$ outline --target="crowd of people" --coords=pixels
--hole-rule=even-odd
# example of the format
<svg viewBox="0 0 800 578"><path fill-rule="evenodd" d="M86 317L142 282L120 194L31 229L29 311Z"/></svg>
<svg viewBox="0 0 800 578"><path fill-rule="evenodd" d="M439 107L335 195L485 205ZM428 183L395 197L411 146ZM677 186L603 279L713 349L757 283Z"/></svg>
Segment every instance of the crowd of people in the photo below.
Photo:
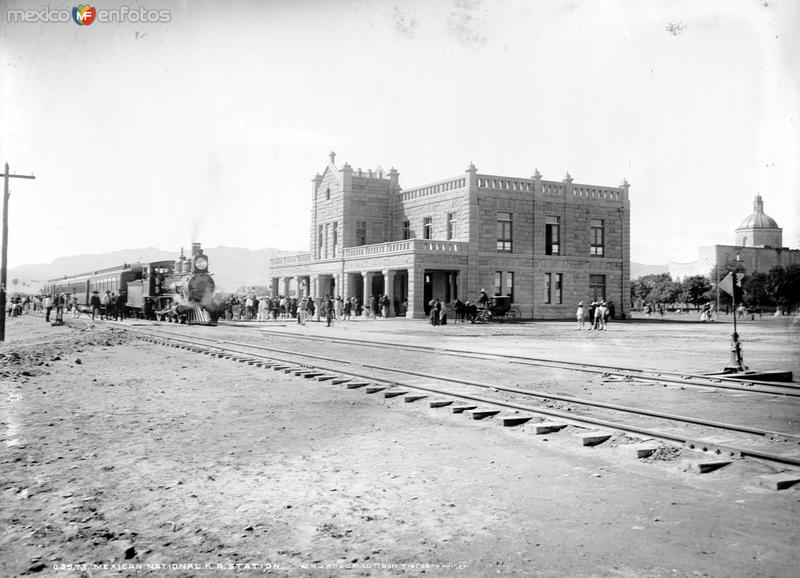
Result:
<svg viewBox="0 0 800 578"><path fill-rule="evenodd" d="M43 294L31 296L15 296L10 298L7 304L6 313L11 317L31 312L43 314L46 322L51 322L63 323L63 313L68 312L72 318L76 318L85 313L94 319L98 317L102 320L120 320L126 317L124 296L107 291L101 296L97 290L92 295L89 308L80 304L78 295L65 293Z"/></svg>
<svg viewBox="0 0 800 578"><path fill-rule="evenodd" d="M224 302L224 319L229 320L263 321L283 319L295 319L299 324L303 324L318 313L320 317L328 320L328 324L335 320L349 321L353 316L377 319L393 316L404 316L407 303L395 300L393 303L387 295L370 296L366 304L356 297L344 299L340 296L326 295L318 300L311 296L303 297L289 297L280 295L276 297L248 295L239 296L233 295Z"/></svg>
<svg viewBox="0 0 800 578"><path fill-rule="evenodd" d="M592 301L587 311L584 307L584 303L580 301L576 310L577 330L607 330L607 325L609 320L615 318L614 306L613 302L599 301ZM586 326L588 312L588 329Z"/></svg>

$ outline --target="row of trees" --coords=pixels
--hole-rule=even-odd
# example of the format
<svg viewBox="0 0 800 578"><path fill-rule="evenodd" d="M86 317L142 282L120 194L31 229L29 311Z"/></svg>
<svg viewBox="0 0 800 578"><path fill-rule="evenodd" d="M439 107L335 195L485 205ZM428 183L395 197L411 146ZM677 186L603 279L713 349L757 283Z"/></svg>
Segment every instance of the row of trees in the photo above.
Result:
<svg viewBox="0 0 800 578"><path fill-rule="evenodd" d="M737 296L737 304L742 301L746 307L777 307L785 311L792 311L800 306L800 265L773 268L767 273L748 274L739 262L730 265L712 269L709 276L700 275L687 277L680 282L673 281L668 273L646 275L632 282L631 287L631 300L635 303L654 303L662 305L681 304L689 304L696 307L709 302L716 302L716 281L724 279L728 273L745 273L741 294ZM731 305L731 297L720 290L720 302L722 306Z"/></svg>

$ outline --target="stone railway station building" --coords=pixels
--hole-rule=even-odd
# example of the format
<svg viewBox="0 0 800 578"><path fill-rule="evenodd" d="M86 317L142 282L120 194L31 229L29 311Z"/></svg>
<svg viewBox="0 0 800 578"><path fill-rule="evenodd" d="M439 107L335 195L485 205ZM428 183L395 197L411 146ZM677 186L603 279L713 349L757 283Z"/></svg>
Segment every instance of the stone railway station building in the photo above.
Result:
<svg viewBox="0 0 800 578"><path fill-rule="evenodd" d="M393 304L390 312L412 318L425 317L430 299L475 301L483 288L490 295L508 295L523 318L546 319L573 318L578 301L604 300L614 303L617 315L627 315L629 296L630 246L630 213L627 181L616 187L576 184L568 174L563 181L544 181L537 170L530 179L482 174L471 164L464 174L409 189L401 189L397 170L356 171L347 163L338 169L333 152L325 171L312 180L312 209L309 253L270 260L271 295L321 298L326 295L359 298L363 304L373 295L387 294Z"/></svg>

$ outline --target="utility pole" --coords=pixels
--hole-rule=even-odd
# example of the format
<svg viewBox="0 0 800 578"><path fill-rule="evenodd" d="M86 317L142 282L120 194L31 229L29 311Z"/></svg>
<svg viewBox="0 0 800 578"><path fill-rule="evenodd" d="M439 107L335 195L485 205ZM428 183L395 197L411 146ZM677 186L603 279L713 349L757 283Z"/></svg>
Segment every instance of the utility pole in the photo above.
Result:
<svg viewBox="0 0 800 578"><path fill-rule="evenodd" d="M0 273L0 341L5 341L6 306L7 300L7 263L8 241L8 204L10 195L9 188L9 178L35 179L34 175L18 175L9 173L9 165L5 162L4 179L3 212L2 247L2 261Z"/></svg>

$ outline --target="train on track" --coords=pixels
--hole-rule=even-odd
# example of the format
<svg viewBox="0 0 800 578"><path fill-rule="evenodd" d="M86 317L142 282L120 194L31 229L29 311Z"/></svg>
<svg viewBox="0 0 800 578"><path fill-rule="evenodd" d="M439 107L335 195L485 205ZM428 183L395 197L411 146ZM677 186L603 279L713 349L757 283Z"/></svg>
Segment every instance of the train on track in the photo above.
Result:
<svg viewBox="0 0 800 578"><path fill-rule="evenodd" d="M215 283L209 271L209 262L199 243L192 243L191 257L185 257L182 250L179 258L174 261L126 264L101 270L49 280L44 287L45 292L51 295L67 294L76 297L78 305L89 307L92 295L96 292L101 295L108 292L118 295L117 308L123 308L124 316L194 324L214 324L218 318L220 309L214 301Z"/></svg>

